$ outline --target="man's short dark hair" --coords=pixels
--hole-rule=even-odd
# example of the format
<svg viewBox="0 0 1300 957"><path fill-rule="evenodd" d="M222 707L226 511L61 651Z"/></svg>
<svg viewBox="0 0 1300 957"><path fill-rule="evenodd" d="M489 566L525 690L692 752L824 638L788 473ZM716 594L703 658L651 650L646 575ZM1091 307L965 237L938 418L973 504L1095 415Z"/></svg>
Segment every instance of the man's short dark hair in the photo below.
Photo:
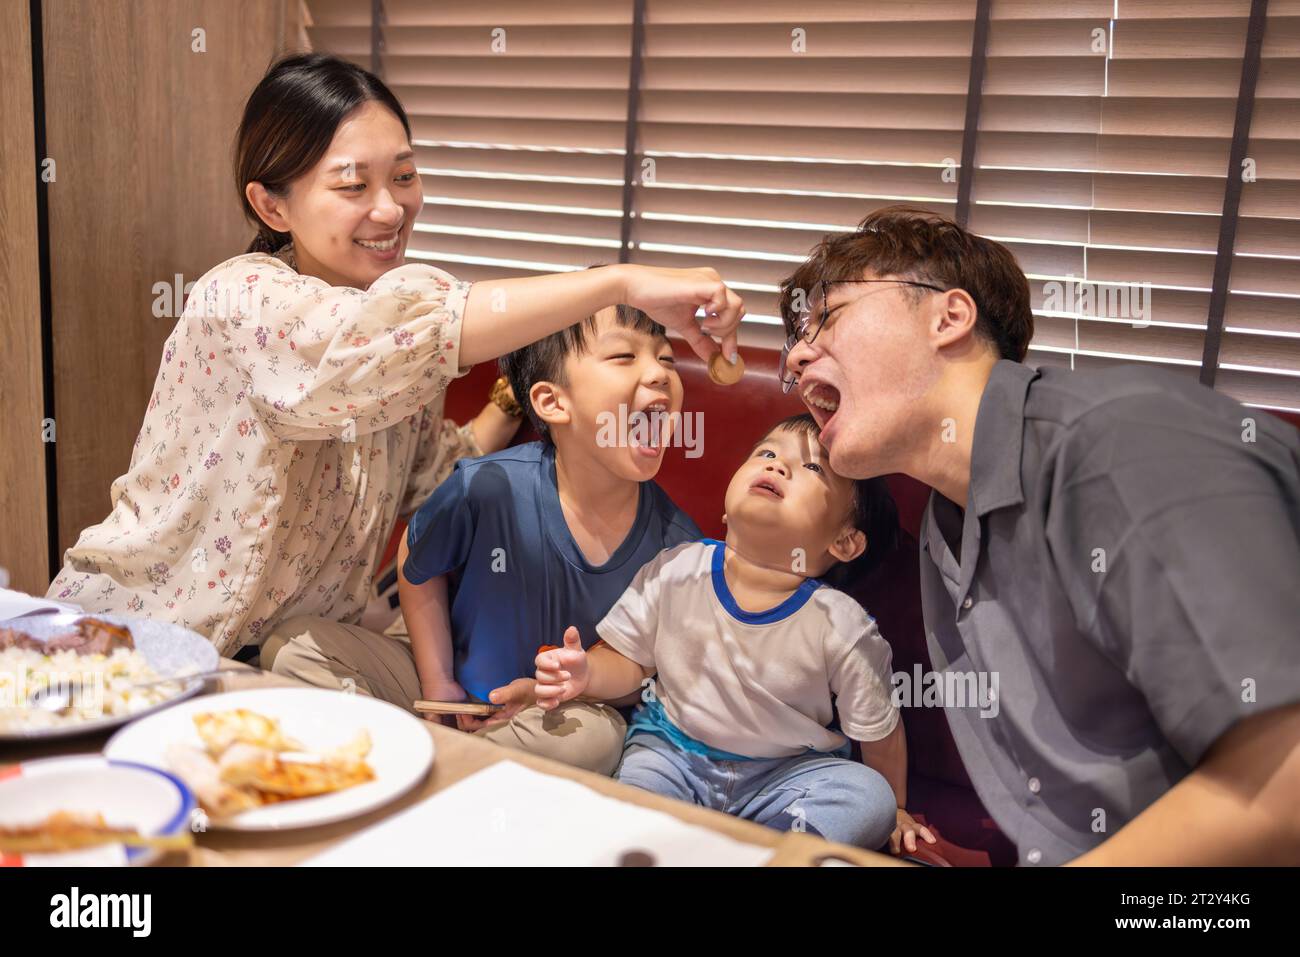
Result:
<svg viewBox="0 0 1300 957"><path fill-rule="evenodd" d="M508 379L516 399L543 441L551 442L549 428L533 409L529 394L532 387L539 382L552 382L566 387L563 364L567 356L580 354L588 349L588 334L595 331L596 318L594 314L585 319L529 345L502 356L498 361L500 370ZM619 325L667 340L666 329L641 310L620 303L616 307L616 321Z"/></svg>
<svg viewBox="0 0 1300 957"><path fill-rule="evenodd" d="M854 491L848 518L853 527L863 532L867 539L867 547L862 554L852 561L838 563L821 576L822 581L840 590L848 590L852 584L864 578L877 568L897 547L899 534L899 519L896 505L884 477L854 480ZM804 413L785 418L765 434L764 439L777 431L794 432L810 436L816 441L820 440L820 428L811 414Z"/></svg>
<svg viewBox="0 0 1300 957"><path fill-rule="evenodd" d="M946 289L964 289L977 304L976 334L992 344L999 357L1023 362L1034 331L1028 282L1010 250L999 243L977 235L935 213L919 208L895 205L878 210L865 217L854 232L828 235L811 250L809 257L781 286L780 303L787 334L793 332L795 291L801 289L809 297L820 281L864 278L864 273L930 283ZM927 292L921 288L910 289L917 302Z"/></svg>

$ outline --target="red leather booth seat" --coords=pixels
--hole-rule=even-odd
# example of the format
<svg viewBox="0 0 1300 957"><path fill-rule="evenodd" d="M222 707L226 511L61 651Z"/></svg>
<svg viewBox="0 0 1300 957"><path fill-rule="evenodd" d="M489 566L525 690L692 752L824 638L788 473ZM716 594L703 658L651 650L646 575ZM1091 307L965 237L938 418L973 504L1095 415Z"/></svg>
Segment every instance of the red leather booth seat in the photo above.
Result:
<svg viewBox="0 0 1300 957"><path fill-rule="evenodd" d="M685 388L684 413L702 412L701 456L688 460L681 448L669 448L657 480L709 537L725 538L721 517L726 486L736 466L767 429L784 417L805 411L798 396L781 394L776 373L777 354L774 350L741 348L748 372L739 384L729 387L716 386L708 378L703 364L682 342L675 342L679 369ZM909 757L909 810L940 835L936 862L962 866L1014 865L1016 856L1013 844L997 829L972 787L941 708L911 708L903 710ZM904 475L889 477L904 532L899 554L854 590L854 595L875 618L892 648L894 670L911 673L915 665L930 670L920 606L917 536L929 489ZM448 391L445 414L459 422L467 421L479 412L498 373L494 363L484 363L456 381ZM517 442L534 440L535 434L526 424L520 431ZM1288 414L1283 417L1300 427L1300 416ZM389 553L395 553L396 537Z"/></svg>

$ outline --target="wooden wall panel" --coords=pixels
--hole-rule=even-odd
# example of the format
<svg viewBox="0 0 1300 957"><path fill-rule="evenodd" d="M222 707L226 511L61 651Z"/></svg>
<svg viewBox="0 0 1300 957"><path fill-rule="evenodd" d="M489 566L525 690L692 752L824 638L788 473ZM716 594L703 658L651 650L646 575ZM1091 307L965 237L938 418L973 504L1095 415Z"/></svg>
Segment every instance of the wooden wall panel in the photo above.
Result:
<svg viewBox="0 0 1300 957"><path fill-rule="evenodd" d="M6 2L0 22L0 59L4 77L0 87L0 566L7 570L10 587L42 594L48 579L48 549L44 445L42 441L43 395L36 200L37 173L34 146L31 41L28 4Z"/></svg>
<svg viewBox="0 0 1300 957"><path fill-rule="evenodd" d="M57 163L57 179L49 191L60 554L75 541L82 528L102 521L110 511L109 485L129 467L131 451L175 316L154 317L155 283L193 282L214 265L244 251L253 233L241 217L231 171L232 141L244 100L282 45L283 35L296 36L299 0L43 0L48 151ZM194 29L203 29L205 52L194 51Z"/></svg>

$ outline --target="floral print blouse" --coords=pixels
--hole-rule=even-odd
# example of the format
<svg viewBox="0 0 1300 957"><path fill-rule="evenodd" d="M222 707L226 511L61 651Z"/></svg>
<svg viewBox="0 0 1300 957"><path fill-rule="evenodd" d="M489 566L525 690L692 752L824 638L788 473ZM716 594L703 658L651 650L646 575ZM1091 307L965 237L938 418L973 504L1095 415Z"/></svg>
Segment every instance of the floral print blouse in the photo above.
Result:
<svg viewBox="0 0 1300 957"><path fill-rule="evenodd" d="M336 286L298 273L291 244L274 253L237 255L198 280L183 315L168 340L127 472L111 486L112 514L81 533L47 594L88 610L168 619L208 636L222 655L230 656L289 616L304 614L351 622L360 617L397 517L415 510L461 457L481 455L470 430L443 418L444 389L458 375L461 326L469 285L428 264L408 264L385 273L366 290Z"/></svg>

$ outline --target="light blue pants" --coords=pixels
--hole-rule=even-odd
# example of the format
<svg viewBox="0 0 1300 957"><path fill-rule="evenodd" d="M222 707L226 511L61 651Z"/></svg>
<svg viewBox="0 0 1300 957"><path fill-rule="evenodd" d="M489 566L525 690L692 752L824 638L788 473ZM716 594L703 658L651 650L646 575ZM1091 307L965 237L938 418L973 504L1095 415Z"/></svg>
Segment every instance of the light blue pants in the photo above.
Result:
<svg viewBox="0 0 1300 957"><path fill-rule="evenodd" d="M682 750L655 734L637 733L630 737L615 775L622 783L729 814L777 829L803 831L853 846L876 850L886 843L896 824L896 801L890 785L877 771L849 759L813 752L795 757L736 761L720 760Z"/></svg>

